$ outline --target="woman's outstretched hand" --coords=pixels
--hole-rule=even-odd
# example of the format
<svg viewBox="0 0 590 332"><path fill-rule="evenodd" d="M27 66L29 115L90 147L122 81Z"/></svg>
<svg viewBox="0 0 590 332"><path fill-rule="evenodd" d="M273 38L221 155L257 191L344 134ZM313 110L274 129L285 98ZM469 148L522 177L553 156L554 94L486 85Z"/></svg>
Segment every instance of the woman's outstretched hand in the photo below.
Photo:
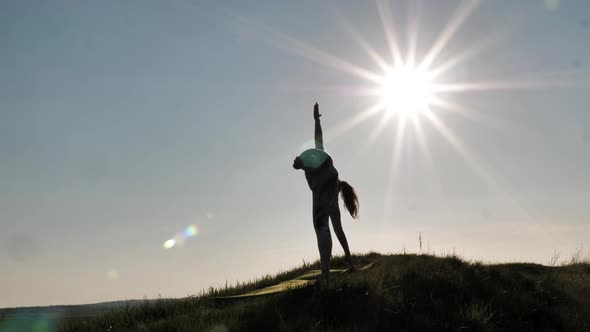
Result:
<svg viewBox="0 0 590 332"><path fill-rule="evenodd" d="M319 112L319 107L318 103L315 103L314 108L314 119L316 120L320 120L318 119L322 116L321 115Z"/></svg>

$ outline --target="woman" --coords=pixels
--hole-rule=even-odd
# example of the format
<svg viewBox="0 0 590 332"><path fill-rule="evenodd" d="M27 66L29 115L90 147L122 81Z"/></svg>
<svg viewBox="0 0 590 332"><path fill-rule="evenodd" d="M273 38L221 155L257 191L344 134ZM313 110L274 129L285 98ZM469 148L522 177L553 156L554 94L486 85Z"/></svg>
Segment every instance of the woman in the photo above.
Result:
<svg viewBox="0 0 590 332"><path fill-rule="evenodd" d="M319 249L321 269L324 282L329 274L332 243L328 220L331 219L334 231L345 253L345 258L350 268L354 269L351 255L346 237L341 224L341 218L338 201L338 192L342 195L346 208L355 220L358 216L359 205L357 196L354 190L347 182L339 180L338 173L333 164L332 158L324 151L322 133L320 122L319 106L316 102L314 108L315 130L315 149L306 150L299 156L295 158L293 165L294 169L303 169L309 186L313 195L313 221Z"/></svg>

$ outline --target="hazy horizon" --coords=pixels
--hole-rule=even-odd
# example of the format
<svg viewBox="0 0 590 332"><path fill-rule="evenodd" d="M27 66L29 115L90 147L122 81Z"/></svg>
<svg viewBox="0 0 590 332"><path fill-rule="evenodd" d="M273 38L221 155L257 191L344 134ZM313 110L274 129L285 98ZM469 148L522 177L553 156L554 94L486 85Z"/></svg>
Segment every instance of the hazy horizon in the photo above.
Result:
<svg viewBox="0 0 590 332"><path fill-rule="evenodd" d="M0 73L0 308L9 307L91 303L129 299L187 296L213 285L243 281L319 259L311 212L311 195L302 172L290 167L295 156L313 143L313 103L319 102L326 143L342 179L355 186L360 198L360 221L354 221L343 211L343 226L353 252L419 252L418 235L422 234L424 250L488 262L526 261L547 264L557 251L564 261L578 250L588 253L590 228L590 153L590 43L590 2L584 1L533 0L525 2L497 1L448 1L409 6L407 1L394 0L388 13L401 53L408 53L414 32L418 63L438 46L431 68L449 65L436 82L456 89L439 95L455 107L431 107L441 125L420 114L401 131L400 118L381 111L349 127L350 121L377 102L362 92L370 85L359 68L382 75L376 59L381 57L392 66L391 49L376 2L334 1L272 2L143 2L42 3L9 0L0 4ZM164 248L165 240L176 238L175 246ZM333 254L343 254L335 240Z"/></svg>

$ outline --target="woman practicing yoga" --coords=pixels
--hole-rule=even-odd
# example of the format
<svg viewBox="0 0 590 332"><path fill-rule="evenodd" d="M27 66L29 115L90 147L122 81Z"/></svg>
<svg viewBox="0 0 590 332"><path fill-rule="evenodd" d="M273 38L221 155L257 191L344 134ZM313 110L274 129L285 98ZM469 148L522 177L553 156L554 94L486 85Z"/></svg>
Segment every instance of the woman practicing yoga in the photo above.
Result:
<svg viewBox="0 0 590 332"><path fill-rule="evenodd" d="M354 190L347 182L339 180L338 172L334 166L332 158L324 151L319 109L317 102L314 107L315 131L315 149L308 149L295 158L293 165L294 169L303 169L309 186L313 195L313 221L317 239L320 256L320 261L323 280L327 281L330 268L330 263L332 243L328 219L331 219L334 231L345 253L345 258L350 268L354 269L351 255L346 237L341 224L341 218L337 193L341 193L345 206L355 220L358 216L359 205L357 196Z"/></svg>

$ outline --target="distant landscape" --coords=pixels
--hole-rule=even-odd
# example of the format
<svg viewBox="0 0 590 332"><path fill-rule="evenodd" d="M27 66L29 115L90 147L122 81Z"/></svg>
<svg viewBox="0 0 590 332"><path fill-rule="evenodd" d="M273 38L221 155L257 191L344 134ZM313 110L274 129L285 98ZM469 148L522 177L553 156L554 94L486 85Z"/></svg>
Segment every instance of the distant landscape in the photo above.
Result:
<svg viewBox="0 0 590 332"><path fill-rule="evenodd" d="M40 331L50 331L54 329L56 323L65 320L73 320L94 318L124 307L131 307L149 302L149 300L128 300L124 301L114 301L91 304L73 305L62 305L14 308L6 308L0 309L0 331L23 331L27 330Z"/></svg>

